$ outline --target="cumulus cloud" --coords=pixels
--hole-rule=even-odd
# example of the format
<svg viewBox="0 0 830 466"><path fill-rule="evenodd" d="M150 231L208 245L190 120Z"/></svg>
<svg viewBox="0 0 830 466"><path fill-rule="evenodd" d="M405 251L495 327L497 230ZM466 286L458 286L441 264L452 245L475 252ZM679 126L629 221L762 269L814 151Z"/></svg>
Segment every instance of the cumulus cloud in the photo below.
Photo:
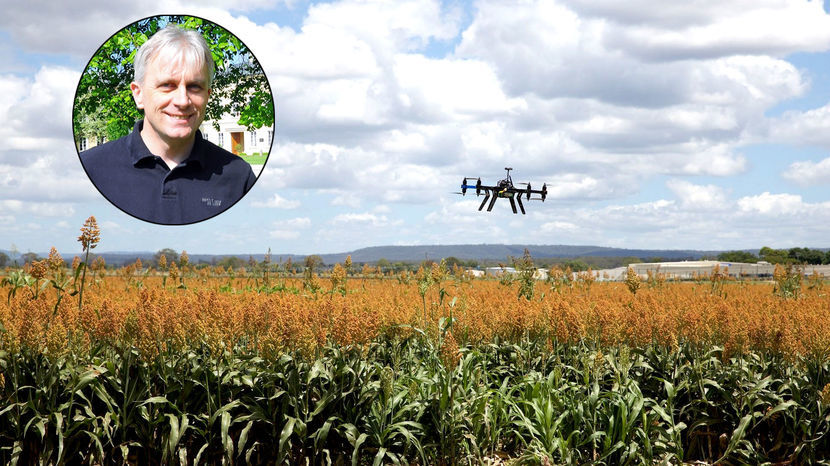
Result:
<svg viewBox="0 0 830 466"><path fill-rule="evenodd" d="M765 142L785 142L800 145L813 145L827 149L830 148L830 134L827 130L830 125L830 103L820 107L803 111L788 111L779 117L771 119L767 122L766 131L759 139Z"/></svg>
<svg viewBox="0 0 830 466"><path fill-rule="evenodd" d="M602 18L609 23L607 44L651 60L702 58L746 54L769 54L781 56L798 51L824 51L830 44L830 18L823 9L822 2L791 2L784 0L769 0L759 1L745 0L721 2L715 0L670 5L649 0L640 0L623 4L610 1L566 0L574 9L589 16Z"/></svg>
<svg viewBox="0 0 830 466"><path fill-rule="evenodd" d="M228 4L220 0L208 0L197 2L182 0L167 1L151 0L136 2L125 0L102 2L95 0L80 0L73 2L57 2L46 0L32 0L25 2L14 2L4 5L4 14L0 20L0 28L9 33L17 48L26 53L69 54L85 63L95 50L112 34L121 28L139 19L169 11L181 12L185 11L217 21L226 20L230 16L227 12ZM294 6L295 0L240 0L233 3L233 11L244 12L259 9L272 9L283 5Z"/></svg>
<svg viewBox="0 0 830 466"><path fill-rule="evenodd" d="M74 215L75 211L73 205L68 203L40 202L25 202L18 200L10 200L0 200L0 216L4 213L13 214L20 214L33 215L45 217L69 217Z"/></svg>
<svg viewBox="0 0 830 466"><path fill-rule="evenodd" d="M486 0L467 6L435 0L344 0L314 4L274 0L245 0L229 11L216 2L195 5L183 0L172 5L213 20L237 34L262 62L276 97L277 119L274 148L251 201L234 209L321 206L329 216L300 217L275 224L263 223L269 237L291 244L349 248L357 242L372 244L522 241L653 245L704 244L700 237L730 245L739 231L761 239L770 225L794 238L820 237L823 204L806 202L800 193L754 194L735 199L723 186L756 168L747 145L769 142L830 147L830 104L776 114L772 109L811 92L811 72L789 62L792 53L830 50L830 25L821 3L777 0L664 4L646 0L623 4L609 0L532 0L512 4ZM20 62L0 66L0 186L0 215L18 219L37 214L17 203L31 203L46 215L80 211L78 203L100 198L81 170L71 139L71 101L81 66L98 45L119 27L158 11L159 2L112 3L94 8L40 1L11 5L0 26L19 54L47 53L63 64L33 67L30 75L19 75ZM490 184L504 176L504 166L513 166L514 181L549 186L547 203L526 203L528 216L514 216L502 203L489 214L477 212L480 199L451 197L463 176L475 176ZM818 161L790 161L782 176L800 186L819 187L830 180L830 159ZM302 19L293 25L265 23L253 11L263 9L287 10ZM634 197L665 176L668 199ZM794 212L807 217L798 233L786 229ZM701 183L698 177L718 177Z"/></svg>
<svg viewBox="0 0 830 466"><path fill-rule="evenodd" d="M723 188L713 185L697 185L684 180L674 179L669 181L665 184L679 199L682 207L693 210L701 209L711 212L722 211L731 207L726 194Z"/></svg>
<svg viewBox="0 0 830 466"><path fill-rule="evenodd" d="M772 216L787 216L800 213L810 206L804 203L801 196L787 193L775 194L765 192L759 195L742 197L737 202L741 211L751 213L755 213Z"/></svg>
<svg viewBox="0 0 830 466"><path fill-rule="evenodd" d="M331 221L332 224L339 225L364 225L374 227L380 227L395 226L403 223L399 220L391 220L385 215L379 215L368 212L362 213L347 213L336 215Z"/></svg>
<svg viewBox="0 0 830 466"><path fill-rule="evenodd" d="M830 185L830 156L818 162L806 161L794 162L789 167L781 176L801 186Z"/></svg>
<svg viewBox="0 0 830 466"><path fill-rule="evenodd" d="M252 201L251 204L253 207L264 208L293 209L297 208L301 205L300 201L295 200L291 200L284 198L275 192L271 197L264 201Z"/></svg>
<svg viewBox="0 0 830 466"><path fill-rule="evenodd" d="M307 217L297 217L297 218L282 220L277 222L273 222L268 232L269 237L273 239L297 239L303 234L303 230L306 230L311 227L312 223L311 219Z"/></svg>
<svg viewBox="0 0 830 466"><path fill-rule="evenodd" d="M10 75L0 76L0 88L3 92L0 114L4 122L0 130L0 136L5 141L5 149L20 149L25 150L42 149L55 140L70 137L72 102L76 85L80 76L79 72L62 67L42 66L31 80Z"/></svg>

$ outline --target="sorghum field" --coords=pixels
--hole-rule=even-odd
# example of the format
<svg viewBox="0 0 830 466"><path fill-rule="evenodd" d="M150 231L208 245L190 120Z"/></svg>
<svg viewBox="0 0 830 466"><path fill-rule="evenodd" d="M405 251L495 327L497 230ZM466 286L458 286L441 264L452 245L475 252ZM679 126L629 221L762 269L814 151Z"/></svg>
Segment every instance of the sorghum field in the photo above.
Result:
<svg viewBox="0 0 830 466"><path fill-rule="evenodd" d="M0 457L2 464L678 464L826 464L830 453L830 299L820 280L803 280L782 270L771 283L735 282L720 274L681 283L654 276L642 281L632 276L624 283L596 282L590 273L536 281L521 273L516 278L474 279L436 264L412 274L382 276L368 266L356 272L347 261L324 274L291 274L286 264L262 263L235 270L190 266L184 253L180 262L149 268L140 263L114 270L81 257L70 267L55 253L23 270L7 269L0 304Z"/></svg>

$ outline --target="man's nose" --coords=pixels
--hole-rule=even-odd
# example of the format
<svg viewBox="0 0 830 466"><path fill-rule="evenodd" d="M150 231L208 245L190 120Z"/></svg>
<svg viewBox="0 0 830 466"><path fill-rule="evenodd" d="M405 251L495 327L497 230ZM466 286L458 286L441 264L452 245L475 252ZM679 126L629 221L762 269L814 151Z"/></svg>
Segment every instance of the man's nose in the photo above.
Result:
<svg viewBox="0 0 830 466"><path fill-rule="evenodd" d="M178 106L183 107L190 105L190 99L188 94L186 85L178 86L174 93L173 98L173 103Z"/></svg>

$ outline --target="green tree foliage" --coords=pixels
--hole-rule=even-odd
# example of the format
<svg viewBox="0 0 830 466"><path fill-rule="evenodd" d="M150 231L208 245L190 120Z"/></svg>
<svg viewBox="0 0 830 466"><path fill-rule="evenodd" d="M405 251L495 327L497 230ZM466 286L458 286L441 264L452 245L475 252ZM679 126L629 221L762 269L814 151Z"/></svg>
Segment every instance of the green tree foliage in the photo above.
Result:
<svg viewBox="0 0 830 466"><path fill-rule="evenodd" d="M245 261L238 257L234 256L227 256L218 261L217 265L227 269L228 268L237 269L246 265Z"/></svg>
<svg viewBox="0 0 830 466"><path fill-rule="evenodd" d="M760 249L759 254L761 259L772 264L787 264L791 262L787 250L781 249L775 249L765 246Z"/></svg>
<svg viewBox="0 0 830 466"><path fill-rule="evenodd" d="M40 257L35 253L31 252L27 252L27 253L22 254L21 258L23 264L31 263L36 261L40 259Z"/></svg>
<svg viewBox="0 0 830 466"><path fill-rule="evenodd" d="M445 261L446 266L450 269L454 266L460 267L464 267L465 266L465 262L458 258L454 256L451 256L444 259Z"/></svg>
<svg viewBox="0 0 830 466"><path fill-rule="evenodd" d="M585 261L577 259L572 260L567 260L562 263L563 268L569 268L575 272L586 271L590 268L590 265L585 262Z"/></svg>
<svg viewBox="0 0 830 466"><path fill-rule="evenodd" d="M8 265L10 263L10 259L8 255L4 253L0 252L0 267L4 267Z"/></svg>
<svg viewBox="0 0 830 466"><path fill-rule="evenodd" d="M319 268L325 265L323 260L321 256L316 254L311 255L305 257L304 264L306 269L310 269L312 272L316 272L318 268Z"/></svg>
<svg viewBox="0 0 830 466"><path fill-rule="evenodd" d="M104 43L90 61L81 78L76 95L73 122L76 139L104 134L111 140L119 138L130 132L135 121L142 118L142 112L136 108L129 88L134 72L133 62L137 49L160 29L171 23L178 24L185 28L197 30L202 33L211 49L216 71L212 86L211 97L206 110L206 119L217 121L224 113L239 114L239 124L251 129L274 125L274 105L267 79L260 65L248 48L237 38L224 28L202 19L188 16L157 16L141 20L121 30Z"/></svg>
<svg viewBox="0 0 830 466"><path fill-rule="evenodd" d="M826 258L825 253L819 250L812 250L808 248L792 248L788 250L788 255L796 264L807 264L816 265L824 263Z"/></svg>
<svg viewBox="0 0 830 466"><path fill-rule="evenodd" d="M386 272L391 269L392 265L391 264L388 260L384 258L380 258L377 262L377 267L378 267L384 272Z"/></svg>
<svg viewBox="0 0 830 466"><path fill-rule="evenodd" d="M171 264L179 261L179 254L174 250L170 248L164 248L154 254L153 260L156 267L158 268L159 260L162 255L166 257L167 264Z"/></svg>
<svg viewBox="0 0 830 466"><path fill-rule="evenodd" d="M736 250L737 251L730 251L718 254L717 259L720 261L730 262L751 263L755 263L759 260L757 256L749 252Z"/></svg>
<svg viewBox="0 0 830 466"><path fill-rule="evenodd" d="M799 247L787 249L774 249L767 247L763 247L760 251L760 258L772 264L780 264L784 265L793 264L804 264L817 265L830 263L830 251L826 253L820 250Z"/></svg>

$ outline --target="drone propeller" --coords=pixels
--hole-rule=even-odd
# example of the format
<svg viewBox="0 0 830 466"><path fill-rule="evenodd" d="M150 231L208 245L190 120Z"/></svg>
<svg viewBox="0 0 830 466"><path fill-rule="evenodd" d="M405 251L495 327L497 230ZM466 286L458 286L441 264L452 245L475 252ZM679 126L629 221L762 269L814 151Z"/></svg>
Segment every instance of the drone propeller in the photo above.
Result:
<svg viewBox="0 0 830 466"><path fill-rule="evenodd" d="M472 185L468 184L468 179L472 179L474 177L464 177L462 181L461 188L461 193L459 194L465 195L468 188L469 189L475 188L477 196L481 195L482 188L481 179L479 178L476 179L476 184Z"/></svg>

